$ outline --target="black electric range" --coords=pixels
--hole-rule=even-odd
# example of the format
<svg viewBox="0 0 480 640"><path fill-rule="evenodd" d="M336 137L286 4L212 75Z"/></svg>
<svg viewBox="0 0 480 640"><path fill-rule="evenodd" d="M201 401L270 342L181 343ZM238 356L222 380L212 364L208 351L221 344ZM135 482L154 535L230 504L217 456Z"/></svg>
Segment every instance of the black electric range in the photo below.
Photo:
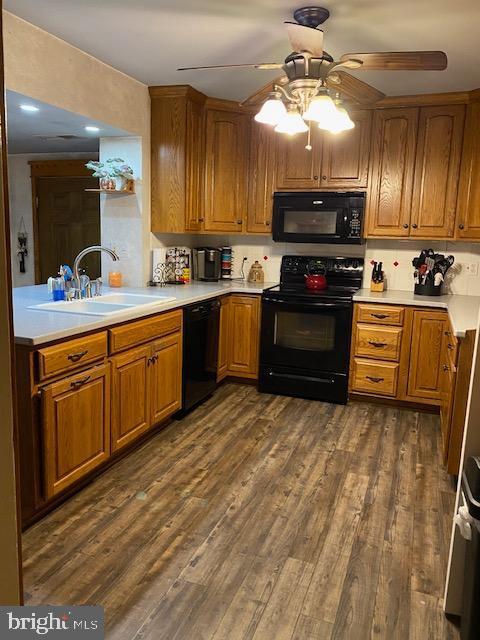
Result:
<svg viewBox="0 0 480 640"><path fill-rule="evenodd" d="M303 256L284 256L281 263L280 284L265 290L262 295L262 315L259 384L260 391L322 400L337 403L346 403L348 398L348 381L353 301L353 294L362 286L364 259L358 258ZM305 275L319 270L319 266L325 269L328 287L322 291L310 290L305 287Z"/></svg>

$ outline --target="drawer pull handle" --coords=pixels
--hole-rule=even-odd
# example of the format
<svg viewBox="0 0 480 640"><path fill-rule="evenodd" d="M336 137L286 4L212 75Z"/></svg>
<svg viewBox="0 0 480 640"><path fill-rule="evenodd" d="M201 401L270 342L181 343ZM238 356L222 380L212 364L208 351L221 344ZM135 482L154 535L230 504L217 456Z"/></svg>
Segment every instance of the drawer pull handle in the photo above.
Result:
<svg viewBox="0 0 480 640"><path fill-rule="evenodd" d="M90 380L91 376L89 375L81 379L71 382L71 387L75 389L80 387L82 386Z"/></svg>
<svg viewBox="0 0 480 640"><path fill-rule="evenodd" d="M378 342L370 340L369 339L369 344L373 346L374 347L378 348L382 348L388 345L387 344L387 343Z"/></svg>
<svg viewBox="0 0 480 640"><path fill-rule="evenodd" d="M370 381L375 383L379 383L384 381L384 378L378 377L366 376L366 379L370 380Z"/></svg>
<svg viewBox="0 0 480 640"><path fill-rule="evenodd" d="M385 319L389 317L387 314L375 313L371 313L372 317L374 317L378 319Z"/></svg>
<svg viewBox="0 0 480 640"><path fill-rule="evenodd" d="M88 353L88 350L84 350L76 353L70 354L67 357L67 359L73 362L77 362L78 361L84 356Z"/></svg>

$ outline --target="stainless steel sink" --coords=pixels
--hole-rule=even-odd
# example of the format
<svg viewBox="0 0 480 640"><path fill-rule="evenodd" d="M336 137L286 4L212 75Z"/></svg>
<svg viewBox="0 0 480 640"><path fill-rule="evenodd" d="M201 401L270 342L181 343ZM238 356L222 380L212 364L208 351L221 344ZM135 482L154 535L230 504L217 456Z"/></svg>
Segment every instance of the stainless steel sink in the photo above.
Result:
<svg viewBox="0 0 480 640"><path fill-rule="evenodd" d="M120 294L107 294L101 297L70 301L62 301L45 303L28 307L29 309L42 311L82 315L109 316L132 310L136 308L155 307L175 300L175 297L159 296L147 296L136 294L118 293Z"/></svg>

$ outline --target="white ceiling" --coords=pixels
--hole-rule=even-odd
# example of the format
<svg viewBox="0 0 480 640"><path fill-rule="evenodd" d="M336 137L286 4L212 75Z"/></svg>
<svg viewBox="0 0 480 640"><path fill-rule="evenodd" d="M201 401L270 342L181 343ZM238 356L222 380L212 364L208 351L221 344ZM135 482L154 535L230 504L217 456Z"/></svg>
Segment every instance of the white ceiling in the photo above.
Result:
<svg viewBox="0 0 480 640"><path fill-rule="evenodd" d="M94 121L79 115L27 97L7 89L7 127L8 153L14 154L27 153L84 152L98 152L99 146L99 137L122 136L128 135L127 133L98 121ZM24 112L19 105L27 105L36 106L39 110L35 112ZM84 126L96 126L101 130L97 133L90 133L85 130ZM63 139L56 136L75 135L76 139Z"/></svg>
<svg viewBox="0 0 480 640"><path fill-rule="evenodd" d="M177 73L176 67L231 63L282 61L290 51L282 23L291 18L292 9L309 4L308 0L297 2L287 0L81 0L3 0L6 9L149 85L166 84L190 84L210 95L234 99L245 98L278 73L250 70L226 70ZM358 76L390 95L465 90L480 87L480 0L326 0L318 3L330 9L331 17L324 25L326 50L336 58L346 52L417 50L444 50L449 58L449 68L442 72L355 72Z"/></svg>

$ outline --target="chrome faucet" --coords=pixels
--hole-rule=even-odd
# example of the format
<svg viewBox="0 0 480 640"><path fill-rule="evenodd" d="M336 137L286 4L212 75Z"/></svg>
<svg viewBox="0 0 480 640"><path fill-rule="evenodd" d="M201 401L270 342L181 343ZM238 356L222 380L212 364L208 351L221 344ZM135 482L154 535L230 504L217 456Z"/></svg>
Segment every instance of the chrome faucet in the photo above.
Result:
<svg viewBox="0 0 480 640"><path fill-rule="evenodd" d="M84 249L77 255L74 261L73 270L74 296L77 300L82 298L82 291L80 271L80 262L89 253L97 251L102 251L110 255L113 261L118 261L119 257L116 252L106 247L95 245ZM100 290L102 286L97 283L96 291L96 295L101 295Z"/></svg>

